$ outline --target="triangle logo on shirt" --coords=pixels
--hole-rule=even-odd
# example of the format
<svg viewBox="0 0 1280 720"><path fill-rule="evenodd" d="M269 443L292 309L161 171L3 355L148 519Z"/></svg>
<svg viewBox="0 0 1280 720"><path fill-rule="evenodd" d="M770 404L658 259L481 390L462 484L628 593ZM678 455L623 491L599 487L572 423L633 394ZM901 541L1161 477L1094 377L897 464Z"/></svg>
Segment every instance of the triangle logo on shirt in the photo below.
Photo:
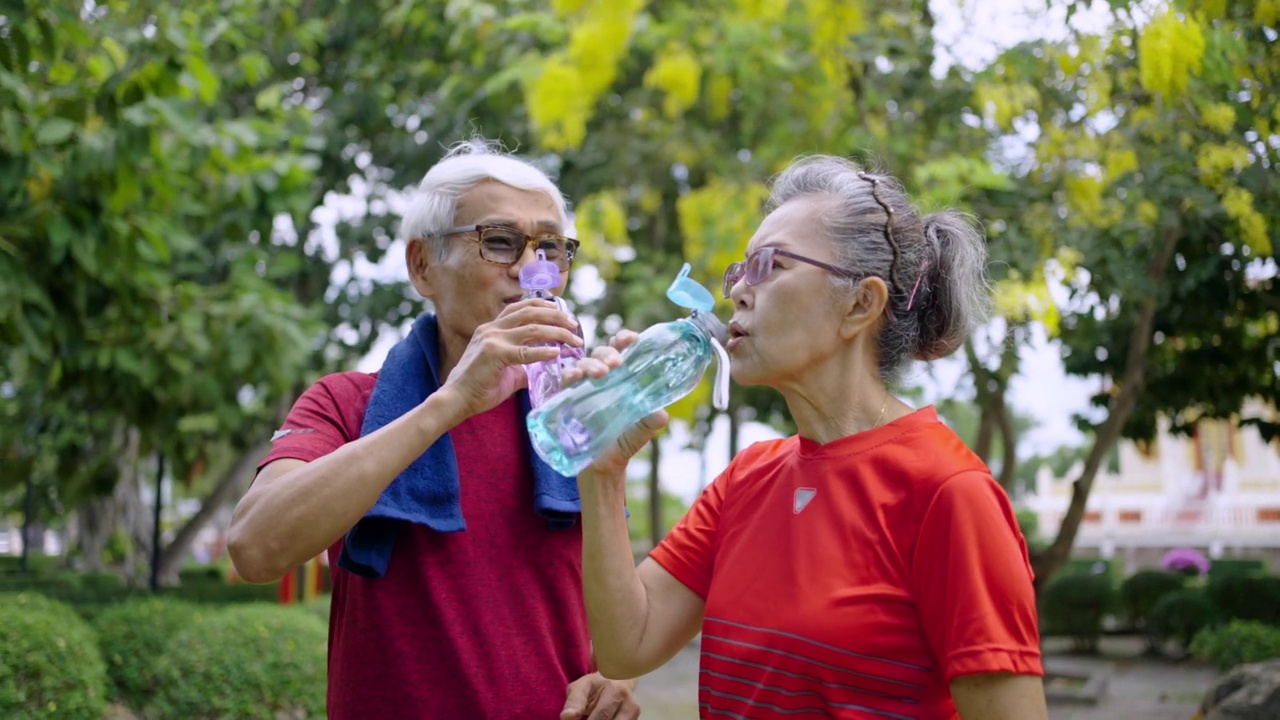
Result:
<svg viewBox="0 0 1280 720"><path fill-rule="evenodd" d="M814 498L818 491L814 488L802 487L795 490L793 501L793 510L794 514L798 514L802 512Z"/></svg>

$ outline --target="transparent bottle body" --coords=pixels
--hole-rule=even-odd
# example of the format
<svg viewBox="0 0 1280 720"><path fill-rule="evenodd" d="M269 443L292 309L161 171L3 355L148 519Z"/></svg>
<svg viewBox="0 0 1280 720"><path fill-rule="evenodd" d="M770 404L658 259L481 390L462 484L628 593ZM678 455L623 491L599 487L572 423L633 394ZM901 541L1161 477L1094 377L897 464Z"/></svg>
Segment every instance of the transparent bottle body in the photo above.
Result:
<svg viewBox="0 0 1280 720"><path fill-rule="evenodd" d="M560 344L560 356L556 359L526 364L525 369L531 406L535 408L542 406L561 389L562 376L565 369L576 366L578 360L584 357L582 350L568 344ZM569 308L550 293L544 290L530 290L525 294L524 299L536 297L556 302L558 307L567 312ZM578 334L582 335L579 328Z"/></svg>
<svg viewBox="0 0 1280 720"><path fill-rule="evenodd" d="M577 475L634 423L688 395L698 384L714 357L714 350L705 331L689 320L682 319L649 327L623 354L623 365L601 378L584 380L564 390L528 415L527 424L534 448L545 461L560 473L569 476Z"/></svg>

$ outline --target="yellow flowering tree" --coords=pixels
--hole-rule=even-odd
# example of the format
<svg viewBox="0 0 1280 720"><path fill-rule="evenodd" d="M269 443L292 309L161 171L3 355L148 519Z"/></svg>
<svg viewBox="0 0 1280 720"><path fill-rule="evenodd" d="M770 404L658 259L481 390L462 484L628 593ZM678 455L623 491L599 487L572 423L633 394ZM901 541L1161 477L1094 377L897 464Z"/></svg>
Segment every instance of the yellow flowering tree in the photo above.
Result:
<svg viewBox="0 0 1280 720"><path fill-rule="evenodd" d="M1036 560L1037 582L1046 582L1068 557L1097 471L1118 438L1151 439L1159 415L1174 418L1175 432L1189 415L1228 416L1239 413L1246 396L1280 403L1280 384L1274 371L1280 353L1265 329L1277 320L1274 242L1280 222L1280 188L1275 167L1280 158L1280 105L1272 92L1280 62L1276 4L1179 0L1151 8L1144 23L1134 23L1125 2L1113 2L1116 22L1104 33L1018 49L999 58L976 89L988 127L1001 134L1021 127L1026 141L1017 201L993 209L995 243L1011 232L1062 269L1069 298L1057 323L1068 372L1107 381L1093 401L1105 420L1089 429L1094 437L1067 513L1055 541ZM1031 300L1039 288L1004 285L1005 290ZM1261 418L1244 418L1272 434L1278 429Z"/></svg>

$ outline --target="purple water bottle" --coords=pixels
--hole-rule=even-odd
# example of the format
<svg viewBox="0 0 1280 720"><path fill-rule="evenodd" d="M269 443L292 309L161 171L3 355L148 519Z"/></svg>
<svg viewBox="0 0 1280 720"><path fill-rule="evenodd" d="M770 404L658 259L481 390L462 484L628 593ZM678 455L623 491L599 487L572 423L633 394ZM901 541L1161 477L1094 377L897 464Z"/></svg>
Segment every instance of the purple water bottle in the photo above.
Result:
<svg viewBox="0 0 1280 720"><path fill-rule="evenodd" d="M576 364L584 355L580 348L561 344L561 353L558 359L525 364L528 381L528 389L532 408L537 408L560 390L563 370ZM521 287L525 289L523 299L538 298L553 302L576 322L576 318L564 300L552 294L550 290L560 285L560 271L556 264L546 259L544 250L537 250L536 260L527 264L520 269L519 276ZM577 333L582 336L580 323L577 327Z"/></svg>

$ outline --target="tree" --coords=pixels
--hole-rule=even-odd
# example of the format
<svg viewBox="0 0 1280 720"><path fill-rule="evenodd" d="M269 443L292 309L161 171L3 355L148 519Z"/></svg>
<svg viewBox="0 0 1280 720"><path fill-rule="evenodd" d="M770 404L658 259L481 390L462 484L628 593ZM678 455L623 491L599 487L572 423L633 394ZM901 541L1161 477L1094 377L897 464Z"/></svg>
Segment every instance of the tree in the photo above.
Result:
<svg viewBox="0 0 1280 720"><path fill-rule="evenodd" d="M1064 562L1072 546L1096 472L1119 437L1151 439L1158 415L1172 417L1178 430L1200 415L1223 417L1239 413L1245 398L1256 397L1274 405L1280 397L1274 329L1277 325L1273 237L1280 191L1274 168L1277 158L1274 126L1280 115L1271 87L1280 58L1275 38L1279 17L1275 3L1174 2L1150 9L1149 20L1140 23L1137 4L1114 2L1115 22L1105 35L1077 34L1063 43L1040 43L1005 53L987 75L987 119L1007 131L1022 127L1034 137L1019 165L1028 203L1010 223L1070 266L1064 274L1069 296L1060 334L1068 373L1106 378L1107 388L1092 399L1102 416L1057 538L1035 561L1037 581L1043 585ZM1259 417L1245 421L1270 427Z"/></svg>
<svg viewBox="0 0 1280 720"><path fill-rule="evenodd" d="M269 96L274 79L253 52L268 25L253 22L254 3L161 6L148 13L124 3L79 8L20 2L6 5L0 63L0 195L9 211L0 222L0 338L6 358L0 384L6 421L0 443L21 474L5 474L0 481L36 483L52 511L66 511L93 497L110 494L123 471L118 461L136 431L143 456L161 454L179 479L191 477L211 454L239 450L274 417L273 399L292 385L307 362L309 316L274 285L264 265L276 218L309 211L311 173L316 165L307 132L312 111L303 106L227 104L227 95L248 89Z"/></svg>

